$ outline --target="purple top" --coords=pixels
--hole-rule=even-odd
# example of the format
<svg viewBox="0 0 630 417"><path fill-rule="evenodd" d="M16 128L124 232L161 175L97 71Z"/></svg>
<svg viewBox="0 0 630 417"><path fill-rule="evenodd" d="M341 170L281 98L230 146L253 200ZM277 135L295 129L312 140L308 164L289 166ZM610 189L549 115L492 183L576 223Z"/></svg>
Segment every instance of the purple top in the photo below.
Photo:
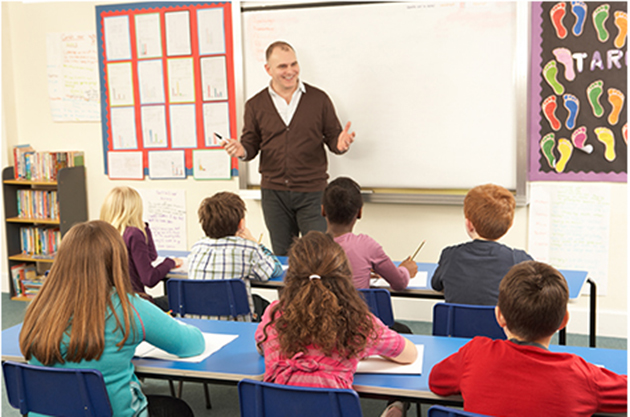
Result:
<svg viewBox="0 0 630 417"><path fill-rule="evenodd" d="M140 229L133 227L127 227L122 235L128 250L129 260L129 273L132 286L134 291L141 293L145 293L145 286L151 288L157 285L175 265L175 261L169 258L167 258L155 268L152 263L157 257L157 253L149 226L146 222L145 224L146 238Z"/></svg>
<svg viewBox="0 0 630 417"><path fill-rule="evenodd" d="M380 244L370 237L363 234L356 235L352 233L347 233L333 239L344 249L350 263L353 274L353 280L354 286L358 289L366 289L370 287L370 280L371 270L373 270L390 284L391 288L395 290L401 290L406 288L410 279L409 271L403 267L397 267L387 255L384 251Z"/></svg>

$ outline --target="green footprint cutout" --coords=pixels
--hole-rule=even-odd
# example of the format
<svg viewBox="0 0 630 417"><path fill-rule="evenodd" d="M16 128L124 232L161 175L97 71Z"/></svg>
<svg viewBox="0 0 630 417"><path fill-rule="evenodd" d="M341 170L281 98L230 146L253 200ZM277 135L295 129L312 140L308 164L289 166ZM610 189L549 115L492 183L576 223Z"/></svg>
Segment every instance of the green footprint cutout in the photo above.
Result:
<svg viewBox="0 0 630 417"><path fill-rule="evenodd" d="M556 164L556 159L553 153L553 150L555 146L555 137L554 133L549 133L541 139L540 143L540 147L551 168L555 168Z"/></svg>
<svg viewBox="0 0 630 417"><path fill-rule="evenodd" d="M564 89L563 85L558 82L557 78L558 70L556 60L552 60L547 63L543 69L543 77L552 88L556 95L560 95L564 93Z"/></svg>
<svg viewBox="0 0 630 417"><path fill-rule="evenodd" d="M594 116L599 118L604 114L604 110L599 101L599 100L603 93L603 80L597 80L590 84L587 88L587 94L588 100L592 108Z"/></svg>
<svg viewBox="0 0 630 417"><path fill-rule="evenodd" d="M606 42L609 37L609 33L605 27L605 23L609 16L609 11L610 7L607 3L598 7L593 13L593 22L598 38L600 42Z"/></svg>

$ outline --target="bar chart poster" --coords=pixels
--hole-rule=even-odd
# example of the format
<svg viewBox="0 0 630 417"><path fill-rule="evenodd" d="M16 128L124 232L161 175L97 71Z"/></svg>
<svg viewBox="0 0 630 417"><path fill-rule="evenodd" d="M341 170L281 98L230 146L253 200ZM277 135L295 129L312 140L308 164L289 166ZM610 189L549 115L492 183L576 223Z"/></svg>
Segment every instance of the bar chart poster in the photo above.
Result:
<svg viewBox="0 0 630 417"><path fill-rule="evenodd" d="M600 181L623 182L627 181L627 2L532 2L532 76L530 102L530 180L575 181Z"/></svg>
<svg viewBox="0 0 630 417"><path fill-rule="evenodd" d="M148 2L142 3L119 4L96 7L99 73L101 84L101 112L105 174L112 179L175 178L184 178L193 174L193 150L220 149L215 132L224 137L236 137L236 110L232 29L232 6L230 2ZM125 153L142 156L142 173L138 174L139 164L134 163L134 169L116 165L116 161L126 161ZM231 175L237 175L238 161L231 157ZM164 166L177 167L177 172L164 172ZM181 171L181 157L183 153L185 169ZM153 162L159 156L163 163L157 165Z"/></svg>

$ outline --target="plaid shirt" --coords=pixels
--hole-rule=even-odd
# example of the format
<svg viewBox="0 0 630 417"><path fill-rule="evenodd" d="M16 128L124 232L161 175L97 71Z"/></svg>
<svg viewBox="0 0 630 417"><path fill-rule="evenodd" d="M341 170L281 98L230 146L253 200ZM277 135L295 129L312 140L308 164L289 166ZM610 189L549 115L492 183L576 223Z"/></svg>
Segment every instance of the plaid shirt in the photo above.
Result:
<svg viewBox="0 0 630 417"><path fill-rule="evenodd" d="M251 293L250 280L266 281L272 278L282 275L282 266L276 257L265 246L237 236L230 236L217 239L207 237L203 238L192 246L188 259L188 279L206 280L229 279L239 278L245 282L250 306L250 312L254 313L254 306ZM218 320L229 320L228 316L219 316ZM246 318L239 316L238 321L250 321Z"/></svg>

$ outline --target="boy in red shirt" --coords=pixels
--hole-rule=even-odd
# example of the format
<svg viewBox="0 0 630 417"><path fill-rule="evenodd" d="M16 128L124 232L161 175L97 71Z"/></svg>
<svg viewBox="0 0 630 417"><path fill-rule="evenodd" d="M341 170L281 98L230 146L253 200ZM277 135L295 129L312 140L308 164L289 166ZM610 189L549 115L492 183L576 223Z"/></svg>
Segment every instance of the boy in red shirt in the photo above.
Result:
<svg viewBox="0 0 630 417"><path fill-rule="evenodd" d="M441 396L461 394L464 400L464 407L466 411L495 416L590 416L595 412L618 413L627 412L627 377L586 362L578 356L571 354L550 352L548 348L552 335L567 324L569 316L567 309L568 287L564 278L555 268L540 262L526 261L511 268L500 284L498 304L495 311L498 323L504 330L509 340L493 340L483 337L476 337L455 353L434 366L429 377L430 390Z"/></svg>

